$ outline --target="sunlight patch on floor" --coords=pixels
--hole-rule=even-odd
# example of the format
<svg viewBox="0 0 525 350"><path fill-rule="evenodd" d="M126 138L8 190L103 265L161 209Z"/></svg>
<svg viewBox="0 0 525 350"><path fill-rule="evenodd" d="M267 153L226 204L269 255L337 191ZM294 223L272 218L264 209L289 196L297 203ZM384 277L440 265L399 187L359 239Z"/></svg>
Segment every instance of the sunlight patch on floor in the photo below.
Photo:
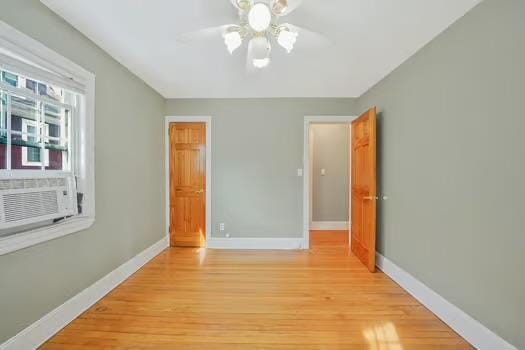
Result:
<svg viewBox="0 0 525 350"><path fill-rule="evenodd" d="M368 341L370 350L403 350L397 331L393 323L388 323L381 326L376 326L365 329L363 332L364 338Z"/></svg>
<svg viewBox="0 0 525 350"><path fill-rule="evenodd" d="M196 250L199 257L199 265L203 265L206 258L206 254L207 250L206 248L199 248Z"/></svg>

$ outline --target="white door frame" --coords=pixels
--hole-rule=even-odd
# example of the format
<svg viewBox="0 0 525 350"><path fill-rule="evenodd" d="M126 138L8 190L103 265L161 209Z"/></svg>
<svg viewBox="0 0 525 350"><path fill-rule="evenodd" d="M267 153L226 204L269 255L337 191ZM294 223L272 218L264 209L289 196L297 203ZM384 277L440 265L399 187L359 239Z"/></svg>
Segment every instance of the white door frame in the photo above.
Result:
<svg viewBox="0 0 525 350"><path fill-rule="evenodd" d="M310 166L310 125L315 124L349 124L359 117L356 116L304 116L304 131L303 138L304 142L303 151L303 204L303 249L309 249L310 213Z"/></svg>
<svg viewBox="0 0 525 350"><path fill-rule="evenodd" d="M212 180L212 116L165 116L165 132L164 130L165 139L165 211L166 216L165 223L165 228L168 239L170 238L169 226L170 224L170 187L169 164L170 147L169 130L170 123L205 123L206 127L206 211L206 246L211 238L212 224L211 220L212 210L212 201L211 203L212 186L211 188Z"/></svg>

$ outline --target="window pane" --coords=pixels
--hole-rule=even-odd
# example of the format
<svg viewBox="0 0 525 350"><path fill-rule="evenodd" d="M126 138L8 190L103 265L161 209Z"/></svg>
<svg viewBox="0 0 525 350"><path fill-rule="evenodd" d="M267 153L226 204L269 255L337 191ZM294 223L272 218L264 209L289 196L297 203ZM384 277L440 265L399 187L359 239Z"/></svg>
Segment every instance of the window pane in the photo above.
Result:
<svg viewBox="0 0 525 350"><path fill-rule="evenodd" d="M33 147L28 147L27 150L26 162L29 163L39 163L40 161L40 154L41 150L39 146L39 148ZM38 139L36 135L37 135L37 129L36 124L34 125L27 125L25 130L29 135L25 135L28 143L33 144L38 144Z"/></svg>
<svg viewBox="0 0 525 350"><path fill-rule="evenodd" d="M27 151L27 161L29 162L36 163L40 162L40 154L41 150L37 148L28 148Z"/></svg>
<svg viewBox="0 0 525 350"><path fill-rule="evenodd" d="M11 169L40 169L43 156L41 152L40 131L37 123L39 119L39 104L34 100L20 96L11 95Z"/></svg>
<svg viewBox="0 0 525 350"><path fill-rule="evenodd" d="M25 88L29 90L34 93L36 93L37 86L37 82L29 79L26 79L25 84Z"/></svg>
<svg viewBox="0 0 525 350"><path fill-rule="evenodd" d="M7 125L7 111L6 113L7 96L4 92L0 92L0 169L6 169L7 167L7 129L6 131Z"/></svg>
<svg viewBox="0 0 525 350"><path fill-rule="evenodd" d="M6 83L14 87L17 87L18 81L18 76L14 74L7 72L3 71L2 74L2 80Z"/></svg>
<svg viewBox="0 0 525 350"><path fill-rule="evenodd" d="M45 138L45 147L49 155L49 164L47 168L53 170L69 170L68 147L69 140L68 137L68 127L69 111L62 107L46 103L44 104L45 122L45 127L46 131Z"/></svg>
<svg viewBox="0 0 525 350"><path fill-rule="evenodd" d="M56 145L64 145L68 138L68 126L69 112L67 109L53 105L45 104L44 107L46 128L50 129L49 130L48 135L49 137L44 140L48 143Z"/></svg>
<svg viewBox="0 0 525 350"><path fill-rule="evenodd" d="M0 112L1 110L0 117L0 136L6 137L6 133L5 131L7 128L7 107L6 109L7 103L7 96L4 92L0 92Z"/></svg>
<svg viewBox="0 0 525 350"><path fill-rule="evenodd" d="M11 98L11 130L19 133L22 132L22 120L35 123L38 119L38 103L34 100L28 98L12 95Z"/></svg>
<svg viewBox="0 0 525 350"><path fill-rule="evenodd" d="M23 169L27 170L36 169L34 170L41 169L41 150L35 147L20 146L13 144L11 147L11 168L16 170Z"/></svg>
<svg viewBox="0 0 525 350"><path fill-rule="evenodd" d="M70 144L69 126L70 111L64 107L35 98L26 97L9 91L0 91L0 169L10 168L14 170L20 169L29 170L33 169L60 170L71 171L69 150ZM0 70L0 80L7 84L22 91L44 97L47 101L52 100L62 103L65 101L65 95L70 93L58 87L15 73ZM7 145L8 139L10 139L10 152ZM9 157L11 164L6 163Z"/></svg>

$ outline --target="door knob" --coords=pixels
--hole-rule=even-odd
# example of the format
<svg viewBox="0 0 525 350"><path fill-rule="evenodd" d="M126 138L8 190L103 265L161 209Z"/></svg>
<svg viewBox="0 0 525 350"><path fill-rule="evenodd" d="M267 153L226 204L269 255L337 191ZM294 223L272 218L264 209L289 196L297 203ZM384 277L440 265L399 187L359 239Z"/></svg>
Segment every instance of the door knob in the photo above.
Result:
<svg viewBox="0 0 525 350"><path fill-rule="evenodd" d="M195 191L195 193L200 194L204 192L204 190L200 189L202 190L199 190Z"/></svg>
<svg viewBox="0 0 525 350"><path fill-rule="evenodd" d="M365 200L377 200L380 198L372 196L368 196L363 198Z"/></svg>

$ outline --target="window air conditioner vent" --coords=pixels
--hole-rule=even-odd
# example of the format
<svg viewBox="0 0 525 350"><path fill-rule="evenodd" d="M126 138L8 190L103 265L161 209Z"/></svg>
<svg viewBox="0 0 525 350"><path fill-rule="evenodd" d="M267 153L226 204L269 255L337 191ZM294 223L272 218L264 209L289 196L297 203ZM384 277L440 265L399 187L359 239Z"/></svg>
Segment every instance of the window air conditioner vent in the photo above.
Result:
<svg viewBox="0 0 525 350"><path fill-rule="evenodd" d="M43 191L39 192L23 193L3 195L3 203L5 210L5 221L9 223L33 218L44 217L49 215L58 214L59 211L56 191Z"/></svg>
<svg viewBox="0 0 525 350"><path fill-rule="evenodd" d="M25 189L41 188L52 187L66 186L66 178L36 178L34 179L4 179L0 180L0 191L6 190Z"/></svg>

